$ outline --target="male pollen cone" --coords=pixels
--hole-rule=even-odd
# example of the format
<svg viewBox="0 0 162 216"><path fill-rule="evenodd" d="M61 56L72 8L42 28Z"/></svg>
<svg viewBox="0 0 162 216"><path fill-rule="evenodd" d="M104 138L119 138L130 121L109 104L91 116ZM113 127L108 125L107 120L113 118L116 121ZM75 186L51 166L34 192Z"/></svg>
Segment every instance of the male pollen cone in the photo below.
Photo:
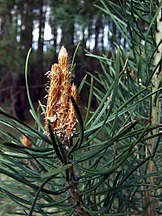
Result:
<svg viewBox="0 0 162 216"><path fill-rule="evenodd" d="M47 134L49 134L48 125L50 124L51 127L53 132L54 133L58 135L62 141L66 141L70 139L73 135L76 129L76 115L75 110L71 101L71 95L76 101L77 97L77 89L74 83L71 86L71 81L70 76L68 60L68 54L65 48L62 46L58 56L58 64L56 64L52 65L51 70L48 75L48 77L50 80L50 84L48 90L46 111L45 118L45 125Z"/></svg>

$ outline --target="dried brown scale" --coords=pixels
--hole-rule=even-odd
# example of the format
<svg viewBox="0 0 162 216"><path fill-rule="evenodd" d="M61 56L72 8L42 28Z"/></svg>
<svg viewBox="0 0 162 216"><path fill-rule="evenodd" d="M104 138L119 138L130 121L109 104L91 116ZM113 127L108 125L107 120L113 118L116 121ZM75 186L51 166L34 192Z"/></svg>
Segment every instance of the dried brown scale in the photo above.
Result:
<svg viewBox="0 0 162 216"><path fill-rule="evenodd" d="M75 131L76 119L76 115L74 107L72 103L71 99L69 100L68 109L68 115L66 129L66 136L69 137L73 135L73 134L70 133ZM77 98L77 90L75 85L73 84L75 83L73 83L70 90L70 94L75 100L76 102Z"/></svg>
<svg viewBox="0 0 162 216"><path fill-rule="evenodd" d="M50 72L48 76L50 79L50 85L48 91L48 96L46 110L46 115L45 119L46 129L48 132L48 122L54 122L54 121L56 117L56 105L58 97L59 88L60 82L60 69L58 65L59 64L53 64Z"/></svg>
<svg viewBox="0 0 162 216"><path fill-rule="evenodd" d="M29 140L27 136L28 135L23 135L20 140L22 144L23 145L27 147L31 147L32 145L32 144Z"/></svg>

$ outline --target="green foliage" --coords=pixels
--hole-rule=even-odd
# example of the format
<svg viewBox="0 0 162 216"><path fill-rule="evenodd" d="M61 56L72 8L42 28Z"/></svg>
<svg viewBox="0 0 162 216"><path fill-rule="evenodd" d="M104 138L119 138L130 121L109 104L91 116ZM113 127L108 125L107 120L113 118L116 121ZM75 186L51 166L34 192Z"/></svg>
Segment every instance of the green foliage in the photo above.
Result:
<svg viewBox="0 0 162 216"><path fill-rule="evenodd" d="M86 210L91 215L101 215L105 216L116 215L144 215L147 207L151 203L144 203L145 192L149 190L155 189L157 194L155 201L157 205L156 212L161 212L161 204L159 192L161 188L161 169L159 161L160 159L161 133L157 133L152 136L152 132L160 126L158 125L151 125L149 119L149 114L148 101L152 101L152 95L158 93L162 90L161 86L156 92L151 93L152 60L154 52L156 48L150 38L153 37L152 30L156 12L152 12L152 4L147 1L142 1L141 5L137 5L132 1L118 5L113 1L101 1L103 7L99 7L105 14L111 16L117 27L126 40L128 48L124 50L122 45L115 40L115 51L112 55L112 59L108 59L106 55L98 56L88 52L88 50L86 55L99 61L102 70L95 73L88 73L82 81L78 88L81 93L83 85L89 85L89 98L85 116L83 119L78 106L71 97L77 115L78 123L78 129L71 141L71 146L65 150L64 145L49 128L50 136L46 136L40 114L44 109L43 105L39 104L38 113L34 108L30 95L28 80L28 70L29 52L27 58L25 70L25 78L28 98L30 106L30 112L35 122L34 128L10 115L1 109L0 112L0 123L8 127L6 132L1 129L0 147L0 161L1 165L0 172L3 177L7 175L7 179L2 180L0 184L1 198L9 198L14 208L14 212L7 212L8 215L77 215L76 209L77 205L71 198L69 191L69 181L77 185L77 192L82 198ZM148 26L146 33L140 31L135 21L133 26L127 22L130 12L129 7L131 7L132 19L136 21L140 16L139 10L146 13L146 17L143 18ZM156 145L154 151L146 156L145 151L148 143L152 138L156 139ZM33 147L23 146L20 139L22 135L27 136ZM148 172L148 161L153 161L156 168L155 172L151 173ZM148 184L146 180L151 176L156 177L154 184ZM97 101L97 108L92 110L92 100L94 96ZM75 169L75 176L70 176L70 169ZM152 18L149 24L146 19L150 13ZM117 18L116 13L121 15L123 19L121 20ZM126 10L123 10L123 6L127 6ZM148 12L148 3L151 12ZM140 43L142 39L145 43ZM126 33L129 28L129 34ZM11 129L17 133L12 132Z"/></svg>

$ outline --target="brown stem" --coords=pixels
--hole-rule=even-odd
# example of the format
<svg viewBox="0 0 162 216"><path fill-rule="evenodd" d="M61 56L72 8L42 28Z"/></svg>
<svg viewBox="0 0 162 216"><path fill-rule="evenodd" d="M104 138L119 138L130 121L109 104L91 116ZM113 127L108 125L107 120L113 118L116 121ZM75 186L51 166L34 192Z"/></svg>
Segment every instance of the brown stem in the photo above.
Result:
<svg viewBox="0 0 162 216"><path fill-rule="evenodd" d="M69 182L70 189L69 187L69 192L71 199L75 202L76 206L76 210L80 216L90 216L90 215L85 209L83 201L81 195L78 193L77 188L77 184L72 181Z"/></svg>
<svg viewBox="0 0 162 216"><path fill-rule="evenodd" d="M69 188L70 201L75 204L77 213L79 214L77 215L84 216L91 216L86 210L84 204L81 194L79 194L76 180L74 181L76 182L73 181L76 177L75 171L73 165L68 171L68 176L67 181ZM62 140L62 143L64 143L64 154L67 155L66 147L68 148L70 144L68 144L70 143L64 140ZM68 162L72 161L72 156L69 156L67 160Z"/></svg>

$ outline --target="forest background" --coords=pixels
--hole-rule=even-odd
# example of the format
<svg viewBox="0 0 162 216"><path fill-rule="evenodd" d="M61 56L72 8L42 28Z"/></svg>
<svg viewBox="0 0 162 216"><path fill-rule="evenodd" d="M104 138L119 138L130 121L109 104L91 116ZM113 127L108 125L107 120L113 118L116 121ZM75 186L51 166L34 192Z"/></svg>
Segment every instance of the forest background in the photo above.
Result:
<svg viewBox="0 0 162 216"><path fill-rule="evenodd" d="M120 41L122 46L126 47L127 45L120 32L117 32L116 26L111 19L108 20L102 15L100 10L97 7L93 6L101 1L95 0L91 1L73 0L56 1L50 0L12 0L14 1L6 0L1 0L0 3L0 104L7 108L7 111L11 112L20 119L23 120L29 108L28 105L24 80L24 67L25 59L28 51L32 46L32 57L30 62L29 75L29 80L32 98L33 102L37 102L40 98L44 98L46 94L45 90L45 84L47 81L45 73L50 70L51 64L57 61L57 54L62 44L68 49L69 56L71 57L70 61L71 61L75 48L80 42L80 47L77 53L76 60L76 73L74 78L76 83L79 84L87 71L90 71L94 73L98 70L99 64L95 59L89 59L85 54L85 50L91 51L95 54L107 53L110 58L111 54L115 50L114 39ZM82 96L82 103L86 100L87 97L85 93Z"/></svg>

